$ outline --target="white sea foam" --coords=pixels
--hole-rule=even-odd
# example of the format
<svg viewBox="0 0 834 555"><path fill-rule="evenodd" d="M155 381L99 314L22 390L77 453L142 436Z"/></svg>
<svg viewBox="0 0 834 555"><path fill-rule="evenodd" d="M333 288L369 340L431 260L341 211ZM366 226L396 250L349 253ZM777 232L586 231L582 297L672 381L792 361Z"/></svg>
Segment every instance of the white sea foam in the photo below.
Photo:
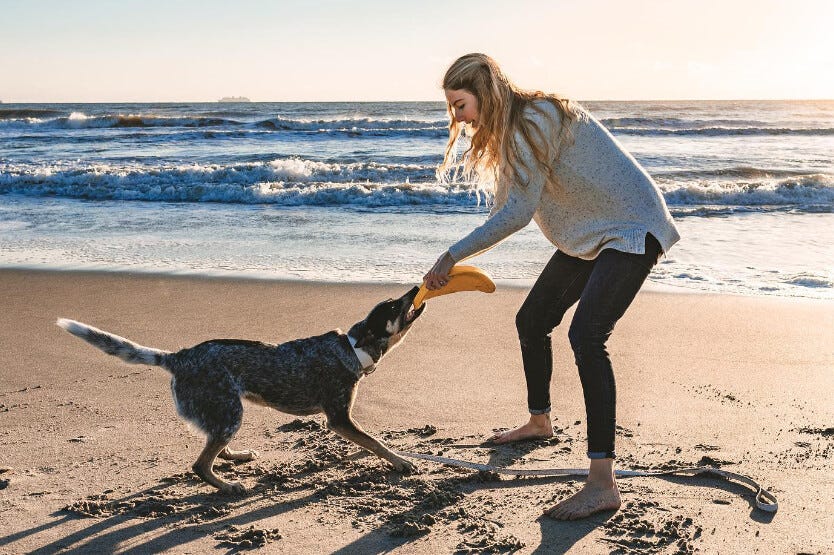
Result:
<svg viewBox="0 0 834 555"><path fill-rule="evenodd" d="M6 221L0 221L0 232L11 231L16 231L25 229L33 225L29 222L16 220L8 220Z"/></svg>
<svg viewBox="0 0 834 555"><path fill-rule="evenodd" d="M765 177L760 180L752 180L745 182L712 179L686 182L658 180L659 185L664 191L667 204L688 206L697 205L750 206L780 206L785 205L834 207L834 177L821 174L816 174L784 179L770 179Z"/></svg>
<svg viewBox="0 0 834 555"><path fill-rule="evenodd" d="M470 188L449 188L440 186L432 180L421 183L410 183L410 175L422 176L424 180L433 174L434 167L414 164L379 164L374 162L341 164L289 158L262 163L248 163L226 166L215 164L200 164L154 167L95 164L76 167L63 165L21 166L0 166L0 192L23 194L30 196L62 196L74 198L161 201L193 201L241 203L274 203L294 205L366 204L370 206L428 204L472 204Z"/></svg>

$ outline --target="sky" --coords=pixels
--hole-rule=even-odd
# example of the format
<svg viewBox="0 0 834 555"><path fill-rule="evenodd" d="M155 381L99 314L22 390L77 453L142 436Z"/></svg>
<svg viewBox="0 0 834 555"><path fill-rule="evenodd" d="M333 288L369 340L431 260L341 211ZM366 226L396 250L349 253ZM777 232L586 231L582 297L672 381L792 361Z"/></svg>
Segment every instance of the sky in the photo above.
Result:
<svg viewBox="0 0 834 555"><path fill-rule="evenodd" d="M484 52L495 58L513 81L524 88L554 92L581 100L834 98L834 1L828 0L476 0L294 0L180 1L0 0L0 99L4 102L99 102L214 101L223 96L245 96L255 101L326 101L441 100L440 79L452 60L467 52Z"/></svg>

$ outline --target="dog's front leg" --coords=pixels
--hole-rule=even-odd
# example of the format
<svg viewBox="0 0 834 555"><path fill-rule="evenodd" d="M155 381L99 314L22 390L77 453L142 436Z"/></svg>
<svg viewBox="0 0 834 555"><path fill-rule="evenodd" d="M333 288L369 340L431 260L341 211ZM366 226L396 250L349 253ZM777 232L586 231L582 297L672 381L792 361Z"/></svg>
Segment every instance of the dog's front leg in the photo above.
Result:
<svg viewBox="0 0 834 555"><path fill-rule="evenodd" d="M397 455L384 444L368 434L357 425L352 419L349 413L345 411L343 414L333 415L327 414L328 421L327 422L328 428L345 438L372 452L391 463L398 472L410 473L417 472L417 467L407 460Z"/></svg>

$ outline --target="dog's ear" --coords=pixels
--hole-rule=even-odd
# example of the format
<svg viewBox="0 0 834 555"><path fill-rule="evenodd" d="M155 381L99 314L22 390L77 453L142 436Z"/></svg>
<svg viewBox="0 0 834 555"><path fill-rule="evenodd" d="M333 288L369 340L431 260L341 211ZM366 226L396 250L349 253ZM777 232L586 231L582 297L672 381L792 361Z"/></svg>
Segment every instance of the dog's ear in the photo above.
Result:
<svg viewBox="0 0 834 555"><path fill-rule="evenodd" d="M358 337L356 337L356 347L361 348L371 344L373 339L373 334L369 333L366 331Z"/></svg>
<svg viewBox="0 0 834 555"><path fill-rule="evenodd" d="M356 340L355 346L360 348L370 344L373 336L369 330L366 322L362 321L353 325L349 331L349 335Z"/></svg>

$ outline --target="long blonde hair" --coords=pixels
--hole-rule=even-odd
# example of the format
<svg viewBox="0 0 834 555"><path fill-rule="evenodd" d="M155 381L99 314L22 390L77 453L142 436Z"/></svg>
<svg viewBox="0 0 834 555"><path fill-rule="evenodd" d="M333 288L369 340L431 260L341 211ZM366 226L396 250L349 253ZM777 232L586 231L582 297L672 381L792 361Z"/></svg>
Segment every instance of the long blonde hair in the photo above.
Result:
<svg viewBox="0 0 834 555"><path fill-rule="evenodd" d="M498 181L499 175L512 179L519 176L519 165L525 165L520 153L521 147L513 137L517 130L532 150L538 168L525 168L528 172L537 170L551 173L552 161L547 149L548 142L554 145L563 143L579 113L569 100L553 94L520 89L509 80L494 60L485 54L473 53L459 57L448 69L441 84L444 90L466 90L475 96L478 102L478 126L471 138L471 144L462 155L458 155L458 141L465 124L455 120L452 106L447 103L447 110L450 118L449 137L443 161L437 169L438 179L442 182L454 181L462 167L464 180L477 182L479 188L492 189L492 185ZM543 111L532 102L539 99L547 101L554 105L560 118L561 128L560 137L544 137L541 130L522 116L522 112L529 106L538 111Z"/></svg>

